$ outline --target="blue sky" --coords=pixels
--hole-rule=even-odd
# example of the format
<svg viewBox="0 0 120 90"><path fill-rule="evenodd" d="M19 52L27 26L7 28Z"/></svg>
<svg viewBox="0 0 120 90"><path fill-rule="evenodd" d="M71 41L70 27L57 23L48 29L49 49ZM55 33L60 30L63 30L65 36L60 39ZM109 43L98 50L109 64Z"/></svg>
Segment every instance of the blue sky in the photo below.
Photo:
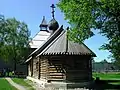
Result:
<svg viewBox="0 0 120 90"><path fill-rule="evenodd" d="M41 22L43 16L45 16L47 21L49 22L51 19L51 10L50 5L54 3L54 4L58 3L59 0L0 0L0 14L3 14L6 18L10 18L14 17L18 20L23 21L27 24L29 29L31 32L31 37L32 37L38 32L39 32L40 28L39 30L39 25ZM96 56L95 61L100 61L104 59L108 59L107 58L110 53L107 51L105 51L99 50L99 48L102 44L107 42L107 39L104 37L98 34L97 33L99 32L94 30L94 32L96 35L89 39L85 41L85 43L92 51L96 53L97 57ZM60 10L60 9L56 7L55 12L55 17L57 21L58 21L60 25L64 25L64 29L65 28L70 25L64 20L64 15ZM109 59L108 61L110 61Z"/></svg>

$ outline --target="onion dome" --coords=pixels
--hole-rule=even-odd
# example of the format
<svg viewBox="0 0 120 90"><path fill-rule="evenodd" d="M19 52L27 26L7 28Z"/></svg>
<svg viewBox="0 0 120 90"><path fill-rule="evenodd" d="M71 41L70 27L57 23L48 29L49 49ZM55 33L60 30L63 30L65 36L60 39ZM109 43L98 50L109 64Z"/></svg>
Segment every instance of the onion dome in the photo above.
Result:
<svg viewBox="0 0 120 90"><path fill-rule="evenodd" d="M48 29L49 27L50 32L55 33L53 32L59 28L59 24L58 23L55 19L54 16L54 11L55 13L54 9L55 7L53 3L50 7L52 8L52 21L51 19L48 25Z"/></svg>
<svg viewBox="0 0 120 90"><path fill-rule="evenodd" d="M43 16L43 19L39 27L40 27L40 30L47 30L48 25L46 19L45 21L45 16Z"/></svg>
<svg viewBox="0 0 120 90"><path fill-rule="evenodd" d="M53 18L52 21L51 19L48 25L49 30L53 30L53 32L59 28L59 25L57 21Z"/></svg>

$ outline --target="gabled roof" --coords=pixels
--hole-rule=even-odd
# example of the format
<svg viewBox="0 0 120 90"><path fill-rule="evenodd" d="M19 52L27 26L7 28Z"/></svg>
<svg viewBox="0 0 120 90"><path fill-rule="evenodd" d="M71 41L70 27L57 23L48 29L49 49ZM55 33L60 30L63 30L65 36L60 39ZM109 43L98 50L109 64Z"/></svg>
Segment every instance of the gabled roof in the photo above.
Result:
<svg viewBox="0 0 120 90"><path fill-rule="evenodd" d="M29 55L29 57L26 62L28 62L31 58L33 55L37 57L41 55L64 55L62 54L67 55L85 55L96 56L84 43L78 44L80 43L76 43L72 41L69 41L67 38L67 31L63 30L63 26L62 26L54 32L47 40L48 41L45 41L42 45Z"/></svg>
<svg viewBox="0 0 120 90"><path fill-rule="evenodd" d="M47 46L38 56L41 55L57 55L61 54L70 55L86 55L97 56L83 43L79 43L81 44L77 43L73 42L74 41L69 41L67 38L67 31L63 30L65 31L62 31L60 35Z"/></svg>

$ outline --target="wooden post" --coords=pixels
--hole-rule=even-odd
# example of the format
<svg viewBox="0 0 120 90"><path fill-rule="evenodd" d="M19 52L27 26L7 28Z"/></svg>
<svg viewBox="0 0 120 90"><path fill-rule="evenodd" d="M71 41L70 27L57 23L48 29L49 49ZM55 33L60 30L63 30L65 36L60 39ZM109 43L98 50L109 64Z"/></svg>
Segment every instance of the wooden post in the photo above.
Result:
<svg viewBox="0 0 120 90"><path fill-rule="evenodd" d="M33 60L34 58L32 56L31 63L31 78L33 75Z"/></svg>

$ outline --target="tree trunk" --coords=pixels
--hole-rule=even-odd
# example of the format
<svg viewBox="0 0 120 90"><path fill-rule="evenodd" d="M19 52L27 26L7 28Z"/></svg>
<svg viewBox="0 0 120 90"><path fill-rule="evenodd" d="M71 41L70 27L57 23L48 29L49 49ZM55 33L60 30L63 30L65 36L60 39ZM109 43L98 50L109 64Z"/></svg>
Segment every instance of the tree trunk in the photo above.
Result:
<svg viewBox="0 0 120 90"><path fill-rule="evenodd" d="M16 59L14 59L14 72L16 72Z"/></svg>

